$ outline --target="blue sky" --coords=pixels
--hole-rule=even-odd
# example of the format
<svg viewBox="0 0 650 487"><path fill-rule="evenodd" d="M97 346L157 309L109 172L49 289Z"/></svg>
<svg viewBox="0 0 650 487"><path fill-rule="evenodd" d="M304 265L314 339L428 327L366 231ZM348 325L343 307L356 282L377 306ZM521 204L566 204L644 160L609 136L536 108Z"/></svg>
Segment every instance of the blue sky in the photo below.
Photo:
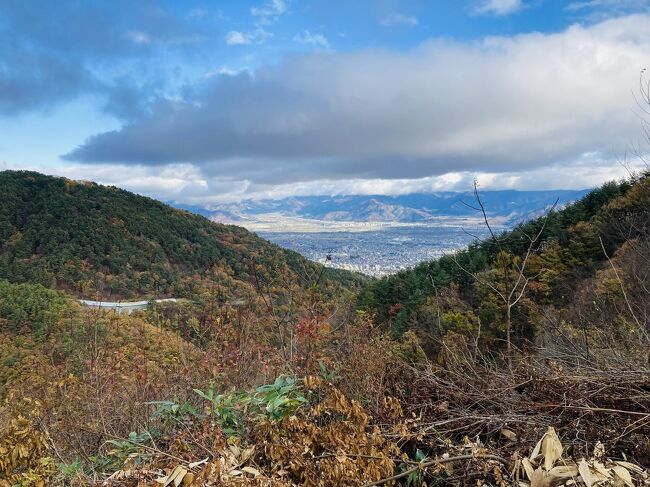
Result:
<svg viewBox="0 0 650 487"><path fill-rule="evenodd" d="M468 188L476 176L485 188L579 188L626 175L619 161L631 152L645 152L634 97L641 70L650 64L650 1L641 0L471 0L467 1L381 0L130 1L3 0L0 4L0 168L24 168L112 184L167 200L203 204L213 201L298 194L391 193Z"/></svg>

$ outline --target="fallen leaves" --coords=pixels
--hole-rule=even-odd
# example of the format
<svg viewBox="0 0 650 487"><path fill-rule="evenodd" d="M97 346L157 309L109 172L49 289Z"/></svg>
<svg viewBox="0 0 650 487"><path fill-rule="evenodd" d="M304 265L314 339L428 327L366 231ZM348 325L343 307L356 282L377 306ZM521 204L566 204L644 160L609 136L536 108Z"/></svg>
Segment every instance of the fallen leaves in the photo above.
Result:
<svg viewBox="0 0 650 487"><path fill-rule="evenodd" d="M599 456L588 460L583 458L576 463L573 459L563 457L564 448L554 428L550 427L534 448L530 456L516 462L514 476L519 479L520 473L524 473L529 482L519 480L520 487L553 487L568 486L605 487L634 487L638 485L650 485L650 473L639 466L629 462L621 461L600 461L599 458L604 457L604 451L599 451Z"/></svg>
<svg viewBox="0 0 650 487"><path fill-rule="evenodd" d="M541 454L544 459L544 467L547 471L551 469L556 460L562 457L563 447L553 427L549 427L548 430L537 444L531 454L531 461L536 459Z"/></svg>
<svg viewBox="0 0 650 487"><path fill-rule="evenodd" d="M179 465L175 467L169 475L162 477L156 479L156 482L161 483L163 487L167 487L173 483L174 487L179 487L184 480L186 476L191 475L190 482L186 482L185 485L191 485L191 481L193 480L193 475L185 468Z"/></svg>

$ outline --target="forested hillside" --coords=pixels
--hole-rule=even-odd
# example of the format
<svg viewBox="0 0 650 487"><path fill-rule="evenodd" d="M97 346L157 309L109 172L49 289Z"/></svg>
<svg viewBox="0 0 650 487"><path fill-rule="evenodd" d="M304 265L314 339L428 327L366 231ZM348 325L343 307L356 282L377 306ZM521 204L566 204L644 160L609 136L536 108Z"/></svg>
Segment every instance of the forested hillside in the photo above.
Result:
<svg viewBox="0 0 650 487"><path fill-rule="evenodd" d="M86 297L123 298L198 294L203 288L220 284L230 295L243 283L249 284L257 279L271 281L284 274L307 288L322 269L298 254L273 245L240 227L215 224L202 217L170 207L160 202L115 188L23 171L2 171L0 177L0 277L15 282L35 282ZM326 269L322 279L350 285L360 282L359 276L344 272Z"/></svg>
<svg viewBox="0 0 650 487"><path fill-rule="evenodd" d="M650 217L650 178L644 177L605 185L574 204L446 257L371 284L357 295L320 278L321 269L296 258L277 272L277 259L292 256L237 228L219 226L122 191L26 173L3 173L18 188L4 208L37 208L31 212L4 213L3 272L23 272L17 282L0 281L0 486L227 486L320 487L394 485L565 487L631 487L650 484ZM194 297L127 315L83 307L65 291L79 289L64 270L67 262L104 285L118 278L118 292L143 292L141 273L156 273L145 257L180 275L167 283ZM113 217L123 221L107 230L67 230L63 222L109 223ZM223 298L233 283L246 298L242 306ZM230 280L221 280L219 272L201 274L197 262L214 263ZM239 254L255 259L256 267L237 266ZM53 184L51 204L42 190L28 189ZM141 268L128 260L131 251L139 256ZM106 247L90 244L98 234ZM43 230L29 220L37 214ZM194 259L180 257L185 247ZM148 209L149 219L134 209Z"/></svg>
<svg viewBox="0 0 650 487"><path fill-rule="evenodd" d="M512 294L512 301L522 294L517 306L511 306L514 340L523 345L534 338L539 327L544 327L540 315L531 308L549 305L559 309L574 305L576 288L608 265L605 260L625 243L634 242L647 231L647 203L648 180L644 178L637 181L610 182L592 191L571 205L520 225L514 229L471 244L468 248L374 282L364 289L359 298L359 305L398 335L409 329L416 330L434 349L447 331L455 332L460 327L481 329L484 338L504 339L508 294ZM478 216L482 216L477 193L478 200L474 202Z"/></svg>

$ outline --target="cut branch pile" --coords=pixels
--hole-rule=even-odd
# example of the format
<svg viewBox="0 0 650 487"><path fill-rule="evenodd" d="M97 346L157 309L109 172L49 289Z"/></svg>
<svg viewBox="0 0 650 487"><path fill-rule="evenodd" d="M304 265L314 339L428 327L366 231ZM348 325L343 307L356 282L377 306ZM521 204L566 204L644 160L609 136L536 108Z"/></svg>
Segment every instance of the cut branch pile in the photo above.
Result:
<svg viewBox="0 0 650 487"><path fill-rule="evenodd" d="M420 374L415 386L418 400L411 401L409 411L420 416L432 447L430 432L449 438L477 437L504 456L533 445L536 439L553 425L563 438L570 438L569 450L572 456L589 456L599 441L609 454L633 459L641 465L650 465L650 373L646 371L565 371L553 364L527 364L514 371L499 371L467 361L460 367L430 368Z"/></svg>
<svg viewBox="0 0 650 487"><path fill-rule="evenodd" d="M427 399L405 414L398 401L391 397L384 399L384 414L380 425L355 401L349 399L331 385L312 377L304 381L312 405L277 423L261 421L240 446L223 444L209 458L178 462L161 453L148 468L126 468L107 479L106 485L222 485L315 486L354 485L374 486L383 485L487 485L531 487L628 487L650 485L646 453L650 415L647 377L630 372L616 379L614 375L573 375L556 370L544 377L528 368L529 376L484 370L482 375L439 368L420 372L413 393Z"/></svg>

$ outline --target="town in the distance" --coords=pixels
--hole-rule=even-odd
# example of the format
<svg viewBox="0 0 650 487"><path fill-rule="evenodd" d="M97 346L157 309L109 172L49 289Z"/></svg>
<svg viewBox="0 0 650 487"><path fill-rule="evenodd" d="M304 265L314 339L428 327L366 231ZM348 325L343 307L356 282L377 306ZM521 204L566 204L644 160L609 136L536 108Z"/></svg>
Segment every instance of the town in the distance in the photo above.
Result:
<svg viewBox="0 0 650 487"><path fill-rule="evenodd" d="M483 215L477 210L474 191L458 192L446 191L400 195L295 196L279 199L247 200L229 203L200 206L177 205L220 223L228 223L242 226L283 247L297 251L311 260L333 267L359 272L375 277L384 276L448 254L489 235ZM545 190L535 191L493 190L483 192L481 196L492 228L498 231L504 231L519 223L542 215L554 205L561 207L584 196L589 190Z"/></svg>

